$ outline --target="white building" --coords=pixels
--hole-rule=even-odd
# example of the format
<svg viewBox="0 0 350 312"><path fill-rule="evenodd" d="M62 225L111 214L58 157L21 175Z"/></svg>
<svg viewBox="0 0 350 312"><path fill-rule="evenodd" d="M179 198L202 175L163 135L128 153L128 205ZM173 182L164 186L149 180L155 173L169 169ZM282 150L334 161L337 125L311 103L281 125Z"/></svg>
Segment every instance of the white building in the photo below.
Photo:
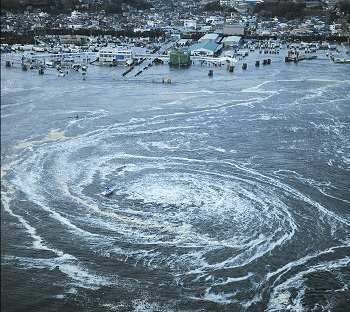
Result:
<svg viewBox="0 0 350 312"><path fill-rule="evenodd" d="M117 63L124 63L128 61L132 60L133 56L133 52L126 48L118 48L116 52L116 59Z"/></svg>
<svg viewBox="0 0 350 312"><path fill-rule="evenodd" d="M208 41L208 40L212 41L217 42L219 38L219 35L215 33L209 33L207 34L206 34L199 39L198 42Z"/></svg>
<svg viewBox="0 0 350 312"><path fill-rule="evenodd" d="M239 36L228 36L223 39L222 42L224 46L225 47L229 47L238 48L240 45L241 41L241 37Z"/></svg>
<svg viewBox="0 0 350 312"><path fill-rule="evenodd" d="M104 63L110 63L115 62L116 49L101 49L98 54L98 58L99 62Z"/></svg>
<svg viewBox="0 0 350 312"><path fill-rule="evenodd" d="M195 20L190 19L192 20L184 20L184 28L187 29L196 29L197 27L197 21Z"/></svg>
<svg viewBox="0 0 350 312"><path fill-rule="evenodd" d="M340 32L342 27L342 25L341 24L337 24L333 23L333 24L329 26L329 28L332 34L336 34Z"/></svg>
<svg viewBox="0 0 350 312"><path fill-rule="evenodd" d="M75 11L75 10L71 12L70 20L71 19L76 19L81 17L82 15L82 13L78 11Z"/></svg>
<svg viewBox="0 0 350 312"><path fill-rule="evenodd" d="M98 58L100 63L124 63L130 60L132 60L133 56L131 51L125 48L119 47L117 48L107 48L100 50L98 54Z"/></svg>

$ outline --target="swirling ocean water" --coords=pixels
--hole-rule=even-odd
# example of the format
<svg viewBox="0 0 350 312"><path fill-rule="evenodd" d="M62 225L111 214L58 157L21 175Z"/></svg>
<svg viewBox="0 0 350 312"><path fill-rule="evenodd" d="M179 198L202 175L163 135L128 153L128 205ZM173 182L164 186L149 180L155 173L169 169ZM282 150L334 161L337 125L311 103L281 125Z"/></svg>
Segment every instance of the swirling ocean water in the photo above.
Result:
<svg viewBox="0 0 350 312"><path fill-rule="evenodd" d="M1 69L1 88L2 226L2 311L320 311L350 311L350 67L332 64L324 58L293 64L284 64L281 56L274 56L272 65L229 74L224 68L214 69L214 78L207 77L208 68L196 65L184 70L155 66L136 78L121 78L122 68L89 67L87 80L83 81L77 72L61 78L51 69L41 76L34 72L21 72L20 68ZM107 184L116 190L109 198L100 194ZM169 75L175 83L167 85L158 82Z"/></svg>

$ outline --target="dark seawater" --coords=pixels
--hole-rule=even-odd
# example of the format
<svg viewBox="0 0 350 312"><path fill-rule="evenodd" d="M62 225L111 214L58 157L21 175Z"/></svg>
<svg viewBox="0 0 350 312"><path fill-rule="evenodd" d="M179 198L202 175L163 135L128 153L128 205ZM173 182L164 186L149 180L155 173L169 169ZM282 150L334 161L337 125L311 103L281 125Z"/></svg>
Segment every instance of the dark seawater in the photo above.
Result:
<svg viewBox="0 0 350 312"><path fill-rule="evenodd" d="M259 55L250 55L246 73L238 67L233 75L224 68L216 68L212 79L207 76L208 68L197 65L185 70L171 69L166 65L153 67L136 78L121 79L123 68L89 67L87 80L83 81L77 72L61 78L52 70L47 70L44 76L14 68L1 70L1 110L2 204L1 208L2 278L2 311L312 311L350 311L350 66L330 63L322 52L317 60L285 65L282 54L273 58L272 65L258 68L252 66ZM116 190L107 198L100 193L107 184ZM165 86L159 81L169 75L175 83Z"/></svg>

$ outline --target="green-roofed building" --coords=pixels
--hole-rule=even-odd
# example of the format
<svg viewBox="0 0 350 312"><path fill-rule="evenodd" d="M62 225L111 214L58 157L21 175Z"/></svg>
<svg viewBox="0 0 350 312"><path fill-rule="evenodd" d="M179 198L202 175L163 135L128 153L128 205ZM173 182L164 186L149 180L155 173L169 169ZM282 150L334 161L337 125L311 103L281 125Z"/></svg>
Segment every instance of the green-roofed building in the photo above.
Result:
<svg viewBox="0 0 350 312"><path fill-rule="evenodd" d="M178 50L172 50L170 53L170 59L169 64L172 66L189 66L191 63L190 57L190 53L186 51Z"/></svg>

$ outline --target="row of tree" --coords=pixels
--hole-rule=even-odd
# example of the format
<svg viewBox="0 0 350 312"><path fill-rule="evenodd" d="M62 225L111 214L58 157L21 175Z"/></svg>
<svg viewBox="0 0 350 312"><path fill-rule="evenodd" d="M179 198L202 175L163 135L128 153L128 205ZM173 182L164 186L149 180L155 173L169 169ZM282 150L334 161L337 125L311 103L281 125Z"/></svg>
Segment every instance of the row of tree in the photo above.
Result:
<svg viewBox="0 0 350 312"><path fill-rule="evenodd" d="M96 1L89 3L85 3L85 4L78 0L1 0L1 9L10 11L15 12L22 12L28 9L39 9L46 12L53 14L68 13L75 9L79 9L80 11L97 12L103 10L107 13L116 14L122 13L123 4L129 5L137 9L149 9L152 5L146 0L106 0Z"/></svg>
<svg viewBox="0 0 350 312"><path fill-rule="evenodd" d="M302 18L306 16L312 15L316 15L320 14L322 15L326 15L326 11L322 11L322 7L316 8L307 8L304 3L297 3L290 1L281 1L277 2L274 0L265 0L265 1L256 5L253 13L261 16L268 17L276 17L290 19ZM350 0L338 0L336 7L341 12L346 14L350 14ZM332 14L332 10L331 12L327 12L327 14ZM335 9L333 12L336 13Z"/></svg>
<svg viewBox="0 0 350 312"><path fill-rule="evenodd" d="M350 14L350 1L348 0L342 0L338 2L337 6L339 7L340 11L346 14Z"/></svg>
<svg viewBox="0 0 350 312"><path fill-rule="evenodd" d="M263 2L257 3L252 13L265 17L277 17L281 18L290 19L302 18L306 16L313 15L320 13L320 8L316 8L310 9L306 7L305 3L290 1L282 0L278 1L274 0L266 0ZM207 11L224 12L237 11L233 8L230 8L221 6L219 1L215 0L206 4L202 10ZM342 12L346 14L350 14L350 0L339 0L337 4L337 8Z"/></svg>
<svg viewBox="0 0 350 312"><path fill-rule="evenodd" d="M302 18L305 14L305 4L303 3L285 2L266 1L257 4L253 12L255 14L266 17L276 17L289 19Z"/></svg>

